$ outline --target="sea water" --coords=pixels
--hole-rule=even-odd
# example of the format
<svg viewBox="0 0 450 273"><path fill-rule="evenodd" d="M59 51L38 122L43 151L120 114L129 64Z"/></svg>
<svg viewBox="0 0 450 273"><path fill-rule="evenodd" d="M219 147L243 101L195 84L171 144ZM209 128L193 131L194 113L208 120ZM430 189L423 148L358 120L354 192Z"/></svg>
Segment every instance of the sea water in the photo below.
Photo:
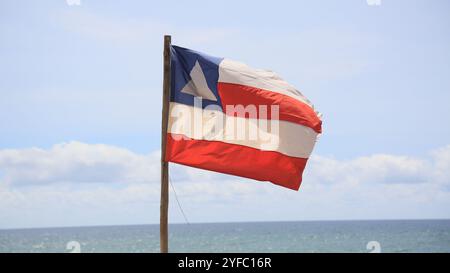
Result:
<svg viewBox="0 0 450 273"><path fill-rule="evenodd" d="M382 221L325 221L279 222L225 223L191 224L175 224L169 225L169 251L174 252L369 252L373 251L382 252L450 252L450 220L386 220ZM111 226L21 229L0 230L0 252L144 252L159 252L159 225L134 225L132 226Z"/></svg>

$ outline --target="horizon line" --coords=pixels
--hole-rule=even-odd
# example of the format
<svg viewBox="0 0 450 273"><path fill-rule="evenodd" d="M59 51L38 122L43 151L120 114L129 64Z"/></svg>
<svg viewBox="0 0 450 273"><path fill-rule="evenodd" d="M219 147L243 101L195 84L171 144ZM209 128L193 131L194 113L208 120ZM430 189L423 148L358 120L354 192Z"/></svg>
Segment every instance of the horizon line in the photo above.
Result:
<svg viewBox="0 0 450 273"><path fill-rule="evenodd" d="M252 221L240 221L218 222L181 222L169 223L169 225L190 225L213 224L240 224L263 223L281 223L304 222L354 222L387 221L450 221L450 218L393 218L389 219L340 219L318 220L280 220L258 221L260 220ZM64 226L46 226L26 227L22 227L0 228L0 231L17 230L44 229L59 229L82 228L92 228L109 227L150 226L159 226L159 223L145 223L141 224L126 224L86 225Z"/></svg>

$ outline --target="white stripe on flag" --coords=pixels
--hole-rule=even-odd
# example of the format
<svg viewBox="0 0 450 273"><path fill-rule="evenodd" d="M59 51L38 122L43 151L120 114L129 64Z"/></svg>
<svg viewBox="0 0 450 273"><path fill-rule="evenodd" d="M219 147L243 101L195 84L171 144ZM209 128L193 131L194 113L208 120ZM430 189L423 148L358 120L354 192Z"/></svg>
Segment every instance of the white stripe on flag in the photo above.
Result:
<svg viewBox="0 0 450 273"><path fill-rule="evenodd" d="M275 151L290 156L304 158L308 158L312 151L318 134L311 128L290 122L275 120L262 120L230 116L225 114L221 111L211 110L203 110L200 108L177 103L171 101L170 105L168 133L183 135L191 139L202 140L220 141L231 144L242 145L266 151ZM219 124L218 120L224 121L223 126L215 127ZM278 123L278 132L272 129L276 127L276 123ZM267 122L267 126L261 126L261 122Z"/></svg>
<svg viewBox="0 0 450 273"><path fill-rule="evenodd" d="M313 106L309 100L300 92L294 87L285 81L272 71L260 69L255 69L243 63L227 59L223 59L219 66L219 82L239 84L249 86L274 92L286 95L298 100L308 105L313 108Z"/></svg>

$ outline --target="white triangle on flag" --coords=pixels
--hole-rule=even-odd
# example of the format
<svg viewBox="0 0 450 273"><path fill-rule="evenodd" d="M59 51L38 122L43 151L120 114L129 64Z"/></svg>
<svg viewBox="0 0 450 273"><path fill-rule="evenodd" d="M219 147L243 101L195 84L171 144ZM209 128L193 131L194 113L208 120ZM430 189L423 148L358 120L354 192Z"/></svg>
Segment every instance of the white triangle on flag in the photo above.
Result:
<svg viewBox="0 0 450 273"><path fill-rule="evenodd" d="M196 62L190 73L191 80L185 85L181 91L181 92L192 95L197 97L201 97L205 99L213 101L217 101L216 97L209 87L208 87L206 79L198 61L196 61Z"/></svg>

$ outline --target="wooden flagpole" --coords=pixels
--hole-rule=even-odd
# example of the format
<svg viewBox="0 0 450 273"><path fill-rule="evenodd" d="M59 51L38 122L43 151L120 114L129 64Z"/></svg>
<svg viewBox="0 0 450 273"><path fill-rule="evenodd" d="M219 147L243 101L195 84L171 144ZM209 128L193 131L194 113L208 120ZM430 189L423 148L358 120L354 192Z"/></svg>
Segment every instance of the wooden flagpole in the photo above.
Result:
<svg viewBox="0 0 450 273"><path fill-rule="evenodd" d="M169 174L168 163L165 159L168 124L168 119L171 79L171 59L170 57L171 35L164 35L164 54L163 77L163 87L162 110L162 121L161 144L161 188L160 211L160 253L168 253L168 204L169 198L168 187L169 189L168 180Z"/></svg>

